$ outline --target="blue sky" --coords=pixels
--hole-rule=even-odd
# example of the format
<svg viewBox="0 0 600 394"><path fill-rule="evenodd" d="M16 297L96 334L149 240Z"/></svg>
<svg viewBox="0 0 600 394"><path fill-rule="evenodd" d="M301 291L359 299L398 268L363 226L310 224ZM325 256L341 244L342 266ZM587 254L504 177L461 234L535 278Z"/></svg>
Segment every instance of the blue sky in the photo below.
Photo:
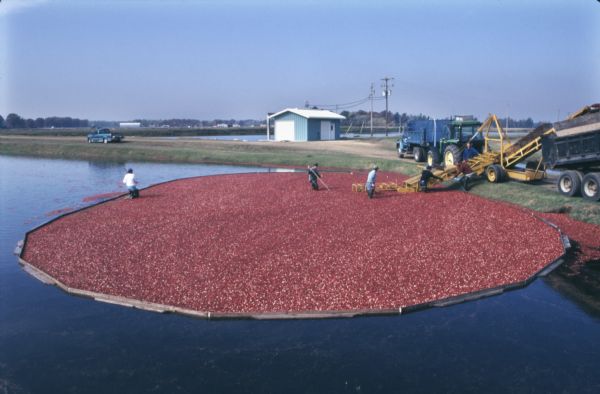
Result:
<svg viewBox="0 0 600 394"><path fill-rule="evenodd" d="M380 79L386 76L395 77L389 109L394 112L423 113L438 117L456 114L474 114L482 118L491 112L520 118L532 116L535 120L555 120L587 104L600 101L600 2L594 0L383 1L304 0L275 1L261 0L149 1L115 0L2 0L0 7L0 116L15 112L24 117L68 116L99 120L163 119L168 118L264 118L267 112L310 104L341 104L361 99L369 95L370 84L374 82L377 96L381 96ZM383 100L374 102L377 112L386 109ZM368 103L350 110L369 109Z"/></svg>

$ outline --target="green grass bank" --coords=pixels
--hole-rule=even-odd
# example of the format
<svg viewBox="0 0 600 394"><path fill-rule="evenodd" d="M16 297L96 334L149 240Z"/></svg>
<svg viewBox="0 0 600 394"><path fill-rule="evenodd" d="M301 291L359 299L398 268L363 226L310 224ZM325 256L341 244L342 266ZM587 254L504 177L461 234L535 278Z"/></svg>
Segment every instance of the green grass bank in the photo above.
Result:
<svg viewBox="0 0 600 394"><path fill-rule="evenodd" d="M59 138L47 137L42 138L3 136L0 140L0 154L70 159L120 161L139 161L162 162L233 164L246 165L304 167L310 163L317 162L323 167L330 167L356 169L368 169L375 162L383 170L405 173L416 172L417 166L397 160L325 149L307 149L306 144L265 142L261 143L251 142L203 140L183 140L169 141L143 138L131 139L122 143L102 144L87 144L79 138L63 137Z"/></svg>

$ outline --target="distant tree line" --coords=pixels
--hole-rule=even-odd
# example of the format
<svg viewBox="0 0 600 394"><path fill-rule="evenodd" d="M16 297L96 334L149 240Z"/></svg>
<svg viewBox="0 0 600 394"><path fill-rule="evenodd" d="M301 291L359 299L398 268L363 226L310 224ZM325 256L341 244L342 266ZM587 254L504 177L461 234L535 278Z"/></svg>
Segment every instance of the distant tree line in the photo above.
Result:
<svg viewBox="0 0 600 394"><path fill-rule="evenodd" d="M351 112L347 111L342 111L341 114L347 118L341 122L342 126L361 126L359 125L369 126L371 119L371 113L363 110L360 110ZM431 118L429 116L422 114L417 115L404 113L401 114L397 112L393 113L391 111L387 111L387 121L388 127L398 127L405 124L409 121L414 120L426 120ZM386 110L379 112L373 112L373 125L376 127L384 127L386 123Z"/></svg>
<svg viewBox="0 0 600 394"><path fill-rule="evenodd" d="M54 128L89 127L89 121L86 119L82 119L67 117L49 117L43 118L39 117L35 119L28 118L24 118L14 113L10 113L4 119L0 114L0 128L11 129L21 129L25 128L29 129L40 128Z"/></svg>
<svg viewBox="0 0 600 394"><path fill-rule="evenodd" d="M77 128L100 127L119 127L119 121L95 121L91 122L87 119L83 119L67 117L51 117L31 119L24 118L15 113L11 113L5 118L0 115L0 129L23 129L46 128ZM258 120L248 119L242 120L226 119L203 120L174 118L172 119L152 120L144 119L136 119L132 122L139 122L142 127L164 127L183 128L192 127L196 128L205 127L214 127L218 126L225 127L232 127L236 126L243 127L254 127L265 123L265 120Z"/></svg>
<svg viewBox="0 0 600 394"><path fill-rule="evenodd" d="M388 123L388 127L398 127L406 125L408 121L423 120L433 119L429 116L424 114L408 114L388 111L387 115ZM362 110L352 112L344 111L339 113L347 118L341 122L342 126L348 126L352 125L354 127L363 125L366 127L370 125L370 112ZM531 118L517 120L508 116L508 123L506 118L498 118L502 126L507 126L513 128L531 128L536 127L544 122L536 122ZM384 127L386 119L386 110L379 112L373 112L373 125L376 127Z"/></svg>
<svg viewBox="0 0 600 394"><path fill-rule="evenodd" d="M193 127L197 128L206 127L227 126L230 127L236 126L245 127L253 127L265 123L265 120L244 119L246 120L226 119L203 120L193 119L186 119L174 118L172 119L151 120L145 119L136 119L132 122L139 122L142 127L171 127L178 128Z"/></svg>
<svg viewBox="0 0 600 394"><path fill-rule="evenodd" d="M221 127L254 127L264 125L265 120L244 119L246 120L226 119L203 120L182 118L173 118L171 119L162 119L158 120L148 119L138 119L128 120L128 122L140 123L140 127L157 128L167 127L176 128L207 128L220 126ZM92 126L99 127L106 127L110 128L119 127L119 121L94 121Z"/></svg>

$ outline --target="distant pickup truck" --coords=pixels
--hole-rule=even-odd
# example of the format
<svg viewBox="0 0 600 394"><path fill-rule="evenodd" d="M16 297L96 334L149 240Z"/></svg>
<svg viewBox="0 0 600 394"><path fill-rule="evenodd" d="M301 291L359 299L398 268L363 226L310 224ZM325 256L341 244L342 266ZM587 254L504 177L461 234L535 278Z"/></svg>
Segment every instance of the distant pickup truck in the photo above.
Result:
<svg viewBox="0 0 600 394"><path fill-rule="evenodd" d="M88 143L97 142L105 143L114 142L118 142L122 141L125 137L121 134L111 132L111 130L107 128L102 128L95 131L87 135L87 139Z"/></svg>

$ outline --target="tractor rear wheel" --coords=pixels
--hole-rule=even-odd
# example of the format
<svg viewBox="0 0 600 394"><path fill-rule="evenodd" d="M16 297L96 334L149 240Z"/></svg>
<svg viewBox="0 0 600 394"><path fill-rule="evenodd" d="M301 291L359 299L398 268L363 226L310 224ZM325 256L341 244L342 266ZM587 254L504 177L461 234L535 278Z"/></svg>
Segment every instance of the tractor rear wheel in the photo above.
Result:
<svg viewBox="0 0 600 394"><path fill-rule="evenodd" d="M577 171L566 171L561 174L558 180L558 184L557 184L559 192L563 195L570 197L577 196L580 192L582 179L582 175Z"/></svg>
<svg viewBox="0 0 600 394"><path fill-rule="evenodd" d="M447 146L444 151L444 165L447 166L456 165L460 160L461 153L462 151L457 145L453 144L452 144L448 146Z"/></svg>
<svg viewBox="0 0 600 394"><path fill-rule="evenodd" d="M438 165L440 162L440 156L438 151L436 150L429 150L427 154L427 164L433 167L434 166Z"/></svg>
<svg viewBox="0 0 600 394"><path fill-rule="evenodd" d="M503 181L505 176L505 172L503 168L499 165L495 164L488 166L485 171L486 176L487 180L491 183L498 183Z"/></svg>
<svg viewBox="0 0 600 394"><path fill-rule="evenodd" d="M419 147L415 147L413 148L413 152L414 160L417 162L421 162L425 161L425 153L423 148Z"/></svg>
<svg viewBox="0 0 600 394"><path fill-rule="evenodd" d="M583 178L581 182L581 193L585 200L596 201L600 200L600 173L587 173Z"/></svg>

